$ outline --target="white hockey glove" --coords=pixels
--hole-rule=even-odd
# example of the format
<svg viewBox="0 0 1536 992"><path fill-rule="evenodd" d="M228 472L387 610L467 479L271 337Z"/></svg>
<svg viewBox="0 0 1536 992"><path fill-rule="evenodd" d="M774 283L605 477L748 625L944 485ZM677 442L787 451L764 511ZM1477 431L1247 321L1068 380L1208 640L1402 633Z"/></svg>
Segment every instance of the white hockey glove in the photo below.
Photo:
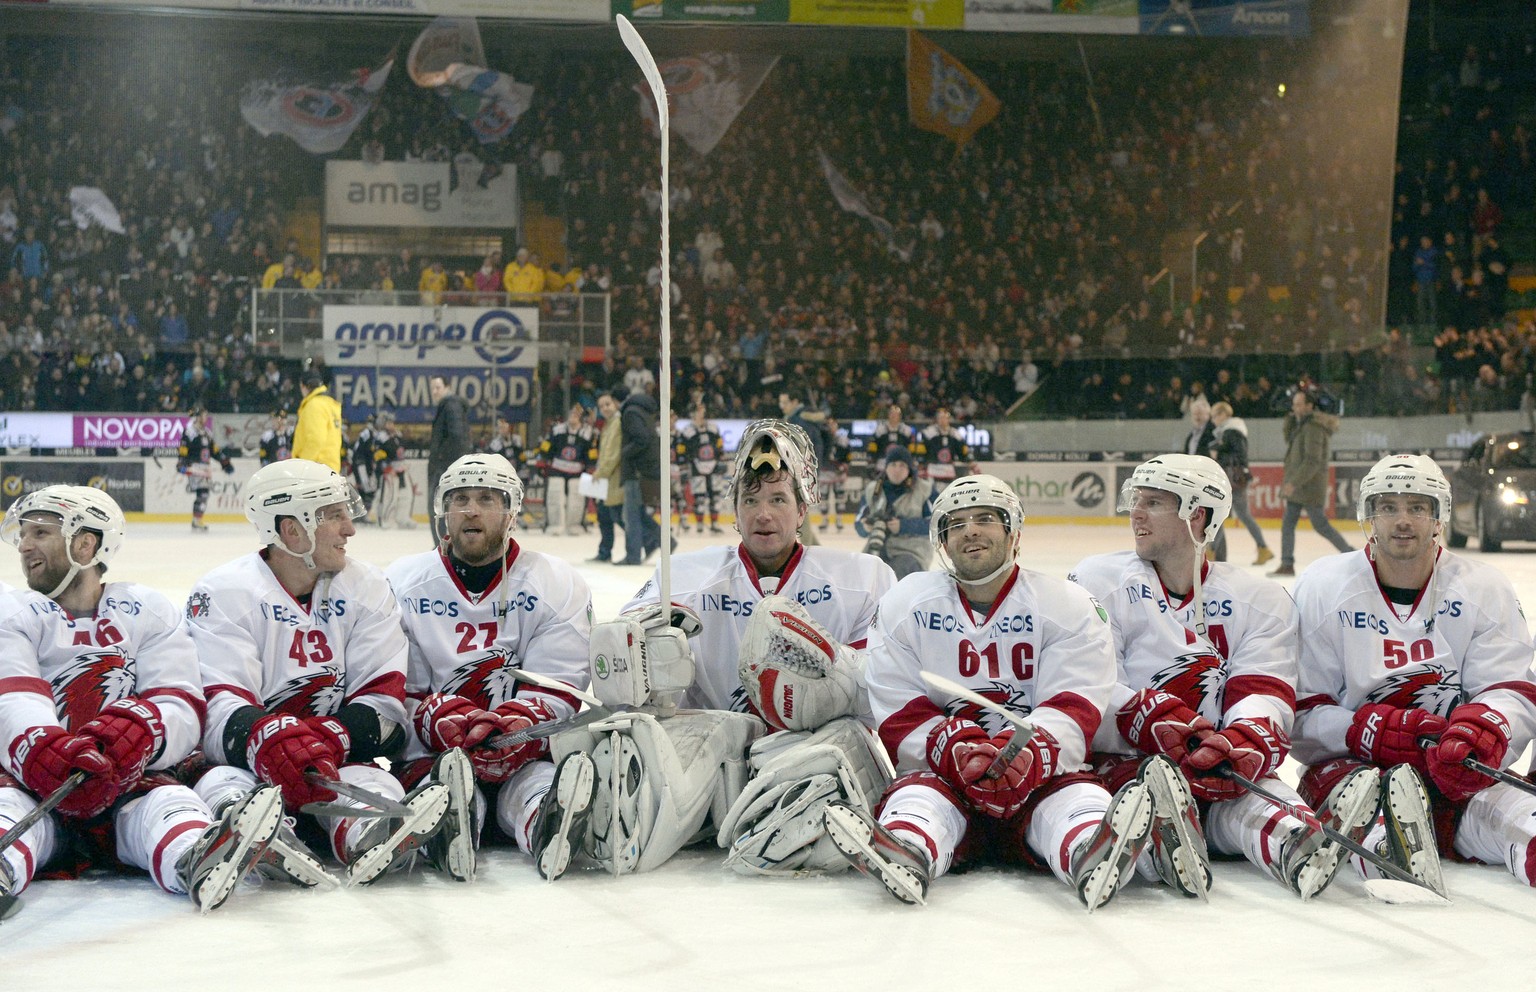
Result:
<svg viewBox="0 0 1536 992"><path fill-rule="evenodd" d="M749 619L740 646L738 673L743 686L759 712L774 729L803 730L814 729L835 718L856 714L863 687L863 658L858 652L836 642L800 605L783 596L767 596L760 602Z"/></svg>
<svg viewBox="0 0 1536 992"><path fill-rule="evenodd" d="M611 708L654 704L665 710L675 708L676 702L693 683L694 663L688 638L703 628L697 614L687 607L673 605L669 624L658 603L627 611L615 620L595 624L592 629L589 651L593 691L603 703Z"/></svg>
<svg viewBox="0 0 1536 992"><path fill-rule="evenodd" d="M716 843L730 849L726 864L742 874L773 874L841 871L849 864L824 833L824 812L827 801L840 798L866 811L871 811L892 779L890 763L868 730L852 718L835 720L815 732L788 732L769 735L753 744L751 759L754 775L721 823Z"/></svg>

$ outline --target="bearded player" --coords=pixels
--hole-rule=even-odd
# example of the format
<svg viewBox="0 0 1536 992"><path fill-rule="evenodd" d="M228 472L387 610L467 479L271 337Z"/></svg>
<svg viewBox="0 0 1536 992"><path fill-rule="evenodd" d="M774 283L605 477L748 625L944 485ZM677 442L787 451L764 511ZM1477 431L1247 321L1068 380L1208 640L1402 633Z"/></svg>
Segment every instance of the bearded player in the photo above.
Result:
<svg viewBox="0 0 1536 992"><path fill-rule="evenodd" d="M829 836L850 861L905 903L923 903L931 881L951 869L965 844L964 860L1045 867L1075 890L1090 912L1109 900L1125 882L1154 817L1149 785L1135 779L1113 798L1088 770L1088 750L1113 686L1115 671L1109 628L1097 603L1080 587L1017 566L1023 512L1015 492L995 476L977 475L956 480L936 501L929 534L945 571L913 573L883 598L870 632L866 681L880 737L893 758L898 776L882 798L877 818L845 802L830 802L825 816ZM941 675L1029 722L1031 737L995 711L927 683L924 672Z"/></svg>
<svg viewBox="0 0 1536 992"><path fill-rule="evenodd" d="M590 752L597 771L586 848L595 858L620 872L651 870L691 841L711 836L730 851L726 862L743 874L839 870L846 866L825 836L820 811L831 798L842 797L862 806L876 798L890 776L858 714L868 712L860 679L861 649L879 596L894 583L890 568L872 556L800 544L798 535L816 495L817 464L808 436L798 427L777 419L748 424L734 458L730 485L741 543L674 556L671 560L671 609L664 614L659 605L659 574L645 584L618 620L595 625L592 639L593 691L607 703L639 708L555 739L555 753Z"/></svg>
<svg viewBox="0 0 1536 992"><path fill-rule="evenodd" d="M1140 870L1186 896L1204 898L1211 882L1204 842L1223 854L1243 856L1305 900L1323 890L1342 864L1340 848L1316 831L1223 774L1228 768L1303 807L1298 795L1274 775L1288 753L1297 679L1295 611L1283 587L1228 564L1207 561L1204 553L1231 510L1228 476L1212 458L1170 453L1138 465L1123 487L1119 509L1129 514L1134 550L1094 556L1080 562L1071 577L1108 608L1119 671L1106 718L1093 741L1098 770L1110 788L1134 773L1147 756L1162 756L1183 772L1174 809L1160 809ZM1375 814L1376 784L1356 781L1341 796L1331 827L1353 830ZM1189 790L1203 804L1205 837L1188 797Z"/></svg>
<svg viewBox="0 0 1536 992"><path fill-rule="evenodd" d="M586 686L592 601L586 582L574 568L559 559L522 547L510 533L521 509L523 488L512 464L499 454L470 454L451 464L435 485L435 517L445 522L446 538L438 550L396 560L386 573L401 606L409 649L405 705L414 732L407 747L407 782L427 772L435 754L454 748L465 749L481 787L475 793L475 820L469 836L478 837L486 799L491 799L498 828L532 856L545 878L562 874L570 855L569 846L547 844L565 812L552 803L547 821L538 820L541 804L556 774L543 737L515 745L495 746L494 737L572 717L579 702L559 688L518 679L525 672L580 689ZM578 752L561 769L567 795L591 787L591 759ZM474 873L472 846L462 871ZM569 811L579 827L586 807Z"/></svg>
<svg viewBox="0 0 1536 992"><path fill-rule="evenodd" d="M347 555L346 544L364 510L355 488L329 467L303 459L289 459L259 469L245 485L245 510L265 547L209 572L193 586L186 612L208 697L208 715L202 745L211 768L195 788L215 809L265 784L276 785L292 814L315 802L332 807L296 822L345 864L350 884L368 884L390 869L407 866L424 847L432 865L462 881L468 810L473 783L469 762L459 750L444 755L428 780L406 796L398 780L374 762L399 755L406 742L405 683L407 644L396 599L380 571ZM343 815L335 809L338 793L325 783L338 780L407 806L407 815L385 818ZM283 854L278 866L289 881L310 887L327 879L310 850L286 823L277 837ZM348 798L340 806L360 805Z"/></svg>
<svg viewBox="0 0 1536 992"><path fill-rule="evenodd" d="M104 580L108 565L124 543L124 517L112 497L93 488L55 485L22 496L5 515L3 537L18 549L30 592L13 592L0 597L0 833L37 807L38 800L60 792L73 774L85 776L55 808L0 854L0 919L18 907L15 897L42 868L85 851L87 864L124 864L143 869L164 891L187 894L206 913L224 902L240 880L263 856L278 826L282 806L276 789L257 789L216 816L196 794L168 773L199 744L204 706L195 650L173 606L161 593L136 583Z"/></svg>
<svg viewBox="0 0 1536 992"><path fill-rule="evenodd" d="M1451 517L1451 489L1437 464L1423 455L1392 455L1377 462L1361 482L1356 513L1368 537L1365 549L1317 561L1299 578L1294 591L1301 624L1301 667L1295 756L1310 767L1301 779L1301 794L1331 806L1343 783L1363 773L1372 784L1380 777L1380 816L1371 823L1364 842L1443 893L1439 855L1505 866L1518 880L1536 886L1536 797L1466 767L1467 758L1501 770L1518 759L1536 731L1536 687L1532 681L1533 641L1510 580L1493 567L1449 552L1439 544Z"/></svg>

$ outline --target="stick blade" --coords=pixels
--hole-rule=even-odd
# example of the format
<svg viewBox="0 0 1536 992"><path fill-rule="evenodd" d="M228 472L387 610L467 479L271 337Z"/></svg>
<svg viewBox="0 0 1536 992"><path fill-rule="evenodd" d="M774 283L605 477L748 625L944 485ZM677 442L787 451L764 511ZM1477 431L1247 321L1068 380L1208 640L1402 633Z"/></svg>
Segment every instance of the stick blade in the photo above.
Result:
<svg viewBox="0 0 1536 992"><path fill-rule="evenodd" d="M1396 905L1421 905L1448 906L1453 903L1450 899L1425 886L1392 879L1368 879L1362 882L1367 896L1376 901Z"/></svg>
<svg viewBox="0 0 1536 992"><path fill-rule="evenodd" d="M637 30L627 17L616 13L615 18L622 41L640 68L656 100L659 115L665 120L669 115L664 82L655 59Z"/></svg>

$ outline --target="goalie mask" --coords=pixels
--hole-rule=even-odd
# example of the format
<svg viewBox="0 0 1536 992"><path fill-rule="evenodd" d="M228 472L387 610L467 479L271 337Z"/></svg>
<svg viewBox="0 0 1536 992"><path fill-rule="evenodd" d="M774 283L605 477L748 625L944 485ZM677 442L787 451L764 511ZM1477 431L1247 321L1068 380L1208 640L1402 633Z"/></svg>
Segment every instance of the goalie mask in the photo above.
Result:
<svg viewBox="0 0 1536 992"><path fill-rule="evenodd" d="M245 488L245 516L256 528L263 543L303 560L307 568L314 569L315 532L319 522L319 512L325 507L341 504L351 520L357 520L367 513L362 500L352 485L335 471L321 464L303 459L286 459L261 468L252 476ZM294 517L308 538L308 550L296 553L285 546L278 531L281 517Z"/></svg>
<svg viewBox="0 0 1536 992"><path fill-rule="evenodd" d="M1448 481L1437 463L1427 456L1415 454L1401 454L1385 457L1374 465L1361 482L1357 503L1357 518L1363 527L1375 516L1375 499L1385 495L1416 495L1428 498L1434 507L1434 512L1442 533L1449 524L1451 514L1452 494Z"/></svg>
<svg viewBox="0 0 1536 992"><path fill-rule="evenodd" d="M98 565L105 567L121 548L124 539L125 521L122 511L113 498L103 491L89 487L53 484L23 496L10 507L0 527L0 538L19 548L21 525L30 519L50 525L57 523L61 529L70 566L69 571L55 588L47 594L50 599L62 593L82 569ZM96 550L89 561L82 563L75 561L71 550L75 536L83 530L100 536Z"/></svg>
<svg viewBox="0 0 1536 992"><path fill-rule="evenodd" d="M1202 546L1215 539L1231 510L1232 500L1229 480L1220 465L1209 457L1176 453L1156 457L1138 466L1122 487L1117 512L1128 512L1135 506L1138 489L1153 489L1171 493L1179 499L1178 515L1183 521L1190 522L1199 508L1204 507L1211 511L1209 520L1201 533L1193 536L1197 545Z"/></svg>
<svg viewBox="0 0 1536 992"><path fill-rule="evenodd" d="M817 480L819 468L812 444L804 429L787 421L775 419L761 419L748 424L744 430L734 456L731 478L733 500L739 494L750 473L765 468L788 471L800 502L809 508L818 502Z"/></svg>
<svg viewBox="0 0 1536 992"><path fill-rule="evenodd" d="M968 584L985 585L1013 565L1017 557L1024 514L1016 492L999 478L989 475L973 475L958 479L945 488L935 501L930 524L930 539L940 563L947 573L959 580L953 561L945 546L951 523L950 516L958 511L976 508L992 508L1001 515L1009 545L1003 563L987 576L973 580L965 580Z"/></svg>

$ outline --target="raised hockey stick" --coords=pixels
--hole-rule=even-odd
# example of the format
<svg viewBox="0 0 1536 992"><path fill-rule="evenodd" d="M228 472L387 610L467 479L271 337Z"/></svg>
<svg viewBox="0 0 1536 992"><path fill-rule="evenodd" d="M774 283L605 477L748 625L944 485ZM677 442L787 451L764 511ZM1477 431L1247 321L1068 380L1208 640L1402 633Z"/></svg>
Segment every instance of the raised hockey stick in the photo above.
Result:
<svg viewBox="0 0 1536 992"><path fill-rule="evenodd" d="M1463 767L1530 794L1536 795L1536 785L1521 776L1485 763L1468 756L1461 761ZM1437 743L1438 737L1422 736L1418 740L1420 748L1427 748Z"/></svg>
<svg viewBox="0 0 1536 992"><path fill-rule="evenodd" d="M656 106L660 144L660 363L658 371L660 447L661 454L659 476L660 495L659 602L670 603L670 559L672 539L671 506L671 467L672 439L669 412L671 408L671 343L670 312L671 304L669 155L670 109L665 84L653 55L632 23L620 13L615 18L622 41L642 71Z"/></svg>
<svg viewBox="0 0 1536 992"><path fill-rule="evenodd" d="M1367 893L1386 902L1414 902L1449 905L1451 900L1443 893L1437 891L1405 869L1386 859L1320 820L1312 811L1296 805L1228 767L1217 770L1250 792L1262 798L1372 865L1396 882L1412 886L1420 892L1407 893L1390 881L1381 879L1365 880Z"/></svg>
<svg viewBox="0 0 1536 992"><path fill-rule="evenodd" d="M50 812L87 778L87 772L77 771L69 776L48 796L35 807L21 817L0 836L0 852L4 851L18 840L36 823ZM0 922L15 914L20 904L20 896L8 894L0 897Z"/></svg>
<svg viewBox="0 0 1536 992"><path fill-rule="evenodd" d="M330 778L313 771L306 773L306 779L313 784L330 790L364 804L372 810L380 812L389 817L405 817L411 815L411 809L404 804L359 786L337 779ZM369 813L360 813L353 807L341 807L352 812L344 813L338 812L331 815L369 816Z"/></svg>
<svg viewBox="0 0 1536 992"><path fill-rule="evenodd" d="M931 687L960 697L1003 716L1015 726L1015 732L988 768L986 778L997 778L1028 743L1035 731L1033 726L1003 705L951 680L928 671L921 671L920 675Z"/></svg>

